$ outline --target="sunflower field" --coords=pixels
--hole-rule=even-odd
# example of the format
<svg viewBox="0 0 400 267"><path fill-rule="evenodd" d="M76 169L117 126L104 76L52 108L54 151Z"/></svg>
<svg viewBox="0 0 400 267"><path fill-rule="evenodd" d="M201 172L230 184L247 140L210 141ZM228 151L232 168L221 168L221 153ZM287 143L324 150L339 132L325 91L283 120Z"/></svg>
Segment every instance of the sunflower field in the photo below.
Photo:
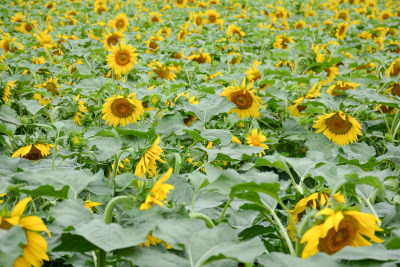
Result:
<svg viewBox="0 0 400 267"><path fill-rule="evenodd" d="M239 267L268 266L381 266L400 266L400 4L398 0L60 0L0 0L0 267L38 266Z"/></svg>

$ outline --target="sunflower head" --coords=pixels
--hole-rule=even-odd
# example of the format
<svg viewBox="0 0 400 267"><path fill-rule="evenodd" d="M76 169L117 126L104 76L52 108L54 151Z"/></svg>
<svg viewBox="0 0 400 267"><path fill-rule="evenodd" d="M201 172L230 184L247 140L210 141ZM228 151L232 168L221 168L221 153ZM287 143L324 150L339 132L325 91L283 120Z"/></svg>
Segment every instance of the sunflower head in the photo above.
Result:
<svg viewBox="0 0 400 267"><path fill-rule="evenodd" d="M386 76L395 77L399 75L400 73L400 57L393 62L392 62L387 71Z"/></svg>
<svg viewBox="0 0 400 267"><path fill-rule="evenodd" d="M123 95L116 96L106 99L106 101L103 105L102 111L103 117L101 118L105 120L109 125L115 127L120 124L123 128L131 123L136 123L137 120L140 120L140 117L144 112L142 101L136 99L133 93L127 97L121 96Z"/></svg>
<svg viewBox="0 0 400 267"><path fill-rule="evenodd" d="M113 33L108 32L108 33L103 35L103 39L104 47L108 50L112 48L112 46L118 45L119 42L125 42L125 39L122 37L126 37L125 36L122 31L117 31Z"/></svg>
<svg viewBox="0 0 400 267"><path fill-rule="evenodd" d="M27 145L20 148L15 152L13 154L11 157L22 157L31 160L36 161L49 155L50 153L50 148L54 146L55 145L50 144L36 143L35 144Z"/></svg>
<svg viewBox="0 0 400 267"><path fill-rule="evenodd" d="M339 23L338 26L336 33L336 35L335 35L338 40L344 40L346 36L346 32L349 26L349 24L345 22L341 22L343 23Z"/></svg>
<svg viewBox="0 0 400 267"><path fill-rule="evenodd" d="M109 51L112 53L107 56L107 61L109 65L109 67L113 69L115 73L115 74L119 75L127 73L132 70L134 66L137 62L137 53L134 53L136 49L131 44L127 45L123 42L117 45L112 47Z"/></svg>

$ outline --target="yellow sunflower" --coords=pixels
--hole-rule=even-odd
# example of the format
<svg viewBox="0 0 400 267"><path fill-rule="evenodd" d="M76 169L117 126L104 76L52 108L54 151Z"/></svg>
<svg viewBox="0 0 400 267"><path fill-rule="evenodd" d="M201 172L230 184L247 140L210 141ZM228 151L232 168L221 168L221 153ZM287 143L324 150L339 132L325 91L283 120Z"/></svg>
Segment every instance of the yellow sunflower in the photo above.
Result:
<svg viewBox="0 0 400 267"><path fill-rule="evenodd" d="M327 75L327 79L323 81L321 81L319 82L323 85L327 85L325 84L331 83L336 77L338 73L339 75L339 68L335 66L333 66L323 70L325 71Z"/></svg>
<svg viewBox="0 0 400 267"><path fill-rule="evenodd" d="M347 29L349 28L349 24L345 22L341 22L343 23L339 23L338 26L337 30L335 35L338 40L344 40L346 36Z"/></svg>
<svg viewBox="0 0 400 267"><path fill-rule="evenodd" d="M379 15L379 20L382 21L386 20L393 16L393 15L390 10L386 10L382 11Z"/></svg>
<svg viewBox="0 0 400 267"><path fill-rule="evenodd" d="M4 33L1 38L0 43L0 47L5 53L10 52L15 52L19 47L19 50L23 50L24 48L24 46L20 43L16 42L17 38L16 37L12 38L11 37L9 33Z"/></svg>
<svg viewBox="0 0 400 267"><path fill-rule="evenodd" d="M227 63L229 62L229 64L234 65L240 63L242 59L242 55L239 53L235 52L231 52L226 55L229 55L227 56L232 55L232 57L231 61L226 61Z"/></svg>
<svg viewBox="0 0 400 267"><path fill-rule="evenodd" d="M196 98L194 96L190 97L188 92L187 94L186 92L186 94L183 92L181 93L175 98L175 103L178 99L178 98L182 97L182 96L187 98L189 102L190 103L196 105L198 104L198 101L194 99Z"/></svg>
<svg viewBox="0 0 400 267"><path fill-rule="evenodd" d="M13 16L12 17L11 22L14 23L21 23L25 18L25 17L22 12L18 12Z"/></svg>
<svg viewBox="0 0 400 267"><path fill-rule="evenodd" d="M203 54L202 49L200 49L199 53L192 55L186 58L189 60L191 60L195 61L200 64L209 63L211 63L211 57L210 53L204 53Z"/></svg>
<svg viewBox="0 0 400 267"><path fill-rule="evenodd" d="M100 14L109 10L107 6L105 5L95 5L94 8L95 8L95 12L100 15Z"/></svg>
<svg viewBox="0 0 400 267"><path fill-rule="evenodd" d="M313 128L317 129L316 133L319 133L323 131L323 134L336 144L342 145L346 145L354 142L358 140L358 135L362 135L361 130L361 125L356 119L346 115L343 111L339 111L324 115L318 117L317 121L314 122Z"/></svg>
<svg viewBox="0 0 400 267"><path fill-rule="evenodd" d="M337 81L337 83L333 85L332 85L327 89L327 93L330 95L334 95L336 96L340 95L339 93L335 92L335 90L344 91L346 91L350 89L354 89L361 85L351 82L347 82Z"/></svg>
<svg viewBox="0 0 400 267"><path fill-rule="evenodd" d="M27 243L22 246L22 255L17 258L14 263L14 266L43 266L43 260L49 261L49 258L46 252L47 250L47 243L45 239L37 232L45 231L50 238L51 235L47 228L42 219L36 216L27 216L21 217L27 205L31 200L30 198L25 198L16 204L14 208L10 214L6 213L5 215L0 216L0 229L8 230L18 224L24 231L26 236Z"/></svg>
<svg viewBox="0 0 400 267"><path fill-rule="evenodd" d="M15 28L15 30L23 33L32 34L37 28L37 22L33 20L29 20L28 22L21 22L21 24Z"/></svg>
<svg viewBox="0 0 400 267"><path fill-rule="evenodd" d="M127 97L121 96L123 95L115 96L106 99L106 101L103 105L102 112L103 116L102 119L106 120L106 124L115 127L120 124L123 128L131 123L136 123L137 120L140 120L140 117L144 112L142 101L136 99L135 93L133 93Z"/></svg>
<svg viewBox="0 0 400 267"><path fill-rule="evenodd" d="M99 205L102 205L102 203L97 202L93 202L91 201L91 197L89 193L89 199L85 201L84 207L88 208L91 212L92 214L93 212L92 208Z"/></svg>
<svg viewBox="0 0 400 267"><path fill-rule="evenodd" d="M30 160L34 160L35 161L48 156L50 153L50 148L55 146L51 144L34 143L36 144L27 145L20 148L15 152L13 154L11 157L22 157Z"/></svg>
<svg viewBox="0 0 400 267"><path fill-rule="evenodd" d="M380 220L373 215L353 210L335 211L329 207L318 212L317 217L323 216L325 221L309 229L303 236L300 243L307 243L304 248L302 254L302 258L307 258L318 252L324 252L330 255L337 252L346 246L356 247L373 245L364 237L368 237L370 241L380 243L385 241L375 236L375 231L384 231L375 223Z"/></svg>
<svg viewBox="0 0 400 267"><path fill-rule="evenodd" d="M194 22L198 27L202 27L205 21L204 20L204 15L201 11L197 13L193 13L192 17Z"/></svg>
<svg viewBox="0 0 400 267"><path fill-rule="evenodd" d="M246 80L244 77L240 88L234 81L235 85L225 88L223 93L221 93L221 96L226 96L229 101L234 103L237 107L233 109L228 113L236 112L241 119L244 119L250 116L253 117L259 117L260 113L259 113L258 109L263 101L262 102L261 98L254 94L255 89L251 90L253 82L249 83L246 87Z"/></svg>
<svg viewBox="0 0 400 267"><path fill-rule="evenodd" d="M247 71L245 71L246 76L247 74L247 79L252 82L254 82L258 80L262 77L260 72L256 67L262 63L256 60L253 64L253 66Z"/></svg>
<svg viewBox="0 0 400 267"><path fill-rule="evenodd" d="M231 23L227 30L227 35L231 38L235 38L235 34L240 41L246 34L241 30L241 27L239 27Z"/></svg>
<svg viewBox="0 0 400 267"><path fill-rule="evenodd" d="M163 207L163 203L167 197L167 195L170 191L174 189L174 186L173 186L169 184L165 184L164 182L169 179L169 178L172 173L172 168L168 168L170 169L154 184L152 189L151 189L149 194L146 198L145 200L146 201L141 204L140 209L141 210L149 209L152 205L157 204Z"/></svg>
<svg viewBox="0 0 400 267"><path fill-rule="evenodd" d="M9 102L9 100L11 95L11 91L15 86L16 88L16 83L15 85L16 80L14 81L8 81L5 86L2 98L3 101L8 102Z"/></svg>
<svg viewBox="0 0 400 267"><path fill-rule="evenodd" d="M400 57L393 62L392 62L387 71L386 76L395 77L399 75L400 73Z"/></svg>
<svg viewBox="0 0 400 267"><path fill-rule="evenodd" d="M115 18L115 19L110 21L109 24L109 26L113 27L116 31L123 32L127 30L128 30L129 25L129 21L126 15L122 13L119 13Z"/></svg>
<svg viewBox="0 0 400 267"><path fill-rule="evenodd" d="M189 31L188 31L187 27L181 27L181 30L178 32L177 36L177 40L182 42L186 37L187 36L189 35Z"/></svg>
<svg viewBox="0 0 400 267"><path fill-rule="evenodd" d="M120 41L125 43L125 39L122 37L126 37L125 36L122 31L117 31L113 33L108 32L108 33L103 34L103 39L102 41L104 44L105 49L110 50L112 47L113 46L117 45Z"/></svg>
<svg viewBox="0 0 400 267"><path fill-rule="evenodd" d="M284 67L282 66L287 66L293 71L295 68L295 64L289 61L280 61L274 66L277 68Z"/></svg>
<svg viewBox="0 0 400 267"><path fill-rule="evenodd" d="M220 15L216 10L212 9L213 10L208 10L205 12L205 16L208 17L208 22L211 23L216 23L218 18Z"/></svg>
<svg viewBox="0 0 400 267"><path fill-rule="evenodd" d="M135 169L135 173L134 173L136 176L145 177L146 173L150 176L154 176L156 174L157 170L157 166L156 162L158 161L164 163L166 162L161 158L163 151L159 146L160 139L159 135L156 140L150 148L146 150L136 167Z"/></svg>
<svg viewBox="0 0 400 267"><path fill-rule="evenodd" d="M245 138L246 142L249 146L261 147L265 149L269 149L268 145L264 144L263 142L267 141L267 139L262 133L261 131L259 134L257 129L252 129L250 134ZM264 151L263 154L265 154ZM261 157L261 154L260 155Z"/></svg>
<svg viewBox="0 0 400 267"><path fill-rule="evenodd" d="M289 106L287 109L289 113L296 117L299 117L307 115L303 113L300 113L306 109L306 106L302 106L301 103L306 99L314 99L319 96L320 96L320 92L321 84L315 83L310 90L306 95L295 100L293 105Z"/></svg>
<svg viewBox="0 0 400 267"><path fill-rule="evenodd" d="M175 0L174 2L176 7L181 8L185 7L187 0Z"/></svg>
<svg viewBox="0 0 400 267"><path fill-rule="evenodd" d="M113 69L116 75L119 75L127 73L132 70L134 66L137 62L137 53L134 53L136 49L131 44L127 45L123 42L122 42L117 45L112 47L109 51L112 53L107 56L107 61L109 65L109 67Z"/></svg>
<svg viewBox="0 0 400 267"><path fill-rule="evenodd" d="M78 110L76 111L73 119L76 124L81 125L81 117L84 115L81 113L86 112L84 113L88 112L87 108L84 105L85 102L80 98L80 95L77 95L74 100L76 102L77 108Z"/></svg>
<svg viewBox="0 0 400 267"><path fill-rule="evenodd" d="M139 246L145 246L149 247L153 245L156 245L160 243L163 243L166 249L172 249L172 248L169 244L158 238L152 235L149 234L148 233L146 242L144 243L139 244Z"/></svg>
<svg viewBox="0 0 400 267"><path fill-rule="evenodd" d="M297 21L294 25L294 28L297 29L305 28L306 26L306 21L302 20Z"/></svg>
<svg viewBox="0 0 400 267"><path fill-rule="evenodd" d="M392 84L387 90L386 89L384 93L390 93L392 95L400 96L400 83L396 83Z"/></svg>
<svg viewBox="0 0 400 267"><path fill-rule="evenodd" d="M155 60L148 65L148 66L153 69L149 74L150 76L153 72L155 73L161 78L167 80L171 80L175 81L176 80L176 76L174 72L176 71L175 67L171 66L167 66L162 64L161 62Z"/></svg>
<svg viewBox="0 0 400 267"><path fill-rule="evenodd" d="M330 196L330 189L326 192L318 192L314 193L307 197L303 198L297 202L293 210L290 210L290 214L291 214L296 224L299 222L306 213L306 207L319 210L326 205L329 200ZM340 203L344 204L345 200L344 196L339 191L333 195L333 197L336 203ZM294 235L293 225L291 221L292 220L288 220L288 224L287 228L289 232L289 236L293 239Z"/></svg>
<svg viewBox="0 0 400 267"><path fill-rule="evenodd" d="M49 92L51 92L52 96L56 96L59 92L59 90L57 89L59 86L57 83L59 79L57 78L53 79L53 77L50 77L50 79L44 83L33 87L40 88L44 88ZM33 99L37 99L42 106L49 104L51 101L52 100L46 99L40 94L36 93L33 95Z"/></svg>
<svg viewBox="0 0 400 267"><path fill-rule="evenodd" d="M161 23L164 21L161 18L162 14L158 12L150 12L149 15L150 19L151 17L150 22L153 23Z"/></svg>
<svg viewBox="0 0 400 267"><path fill-rule="evenodd" d="M149 49L146 50L146 53L153 53L159 49L159 45L156 43L159 41L165 40L164 39L161 35L157 34L158 35L152 36L147 40L145 42L146 45Z"/></svg>
<svg viewBox="0 0 400 267"><path fill-rule="evenodd" d="M295 43L294 38L294 37L287 37L285 32L284 35L278 35L274 38L276 39L274 44L273 45L274 48L285 49L289 49L289 48L288 44L293 43Z"/></svg>
<svg viewBox="0 0 400 267"><path fill-rule="evenodd" d="M339 11L338 11L335 16L336 19L347 20L349 20L350 19L349 14L349 12L347 10L343 9Z"/></svg>

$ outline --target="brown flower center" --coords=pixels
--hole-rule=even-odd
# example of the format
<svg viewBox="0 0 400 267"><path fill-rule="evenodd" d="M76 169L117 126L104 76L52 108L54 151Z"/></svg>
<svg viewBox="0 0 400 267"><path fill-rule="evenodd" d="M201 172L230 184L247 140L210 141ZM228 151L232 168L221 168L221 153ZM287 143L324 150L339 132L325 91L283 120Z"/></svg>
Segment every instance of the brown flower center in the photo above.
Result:
<svg viewBox="0 0 400 267"><path fill-rule="evenodd" d="M124 98L120 98L115 100L114 100L111 106L111 110L114 116L121 118L125 118L132 115L133 112L135 107L134 106L132 103L130 103L128 99Z"/></svg>
<svg viewBox="0 0 400 267"><path fill-rule="evenodd" d="M125 24L123 20L118 20L116 24L117 29L119 29L123 28Z"/></svg>
<svg viewBox="0 0 400 267"><path fill-rule="evenodd" d="M209 17L209 21L212 23L214 23L217 19L216 15L212 14L210 14Z"/></svg>
<svg viewBox="0 0 400 267"><path fill-rule="evenodd" d="M154 69L154 71L157 75L163 79L168 79L171 73L171 72L168 68L164 67L160 68Z"/></svg>
<svg viewBox="0 0 400 267"><path fill-rule="evenodd" d="M196 25L200 26L201 24L202 26L202 20L204 20L200 17L198 17L198 19L197 17L195 21Z"/></svg>
<svg viewBox="0 0 400 267"><path fill-rule="evenodd" d="M100 14L105 11L106 11L106 7L104 6L99 6L98 10L97 8L97 13Z"/></svg>
<svg viewBox="0 0 400 267"><path fill-rule="evenodd" d="M110 36L107 40L108 45L117 45L118 43L119 36L114 34Z"/></svg>
<svg viewBox="0 0 400 267"><path fill-rule="evenodd" d="M352 123L346 118L346 120L343 120L341 116L337 113L336 114L327 119L326 120L326 124L329 130L333 133L339 135L348 133L352 127Z"/></svg>
<svg viewBox="0 0 400 267"><path fill-rule="evenodd" d="M321 252L324 252L330 255L335 253L340 250L344 247L350 245L353 241L355 239L358 228L358 222L350 216L345 215L339 224L337 232L335 228L331 228L328 232L325 238L320 238L318 247Z"/></svg>
<svg viewBox="0 0 400 267"><path fill-rule="evenodd" d="M244 90L240 90L240 91L233 92L231 96L231 101L236 104L239 109L247 109L252 105L253 101L253 99L249 92L248 92Z"/></svg>
<svg viewBox="0 0 400 267"><path fill-rule="evenodd" d="M46 88L47 91L51 92L54 97L58 92L56 85L52 82L49 82L43 87Z"/></svg>
<svg viewBox="0 0 400 267"><path fill-rule="evenodd" d="M347 18L347 12L343 11L339 12L339 13L338 17L343 20L346 20Z"/></svg>
<svg viewBox="0 0 400 267"><path fill-rule="evenodd" d="M157 50L159 46L158 45L158 44L153 41L150 41L148 47L154 50Z"/></svg>
<svg viewBox="0 0 400 267"><path fill-rule="evenodd" d="M400 83L395 83L392 88L391 93L393 95L400 96Z"/></svg>
<svg viewBox="0 0 400 267"><path fill-rule="evenodd" d="M177 0L177 2L176 0L177 4L181 5L181 3L182 5L184 1L182 0Z"/></svg>
<svg viewBox="0 0 400 267"><path fill-rule="evenodd" d="M393 69L390 75L392 77L394 77L400 74L400 62L396 62L393 67Z"/></svg>
<svg viewBox="0 0 400 267"><path fill-rule="evenodd" d="M159 22L160 20L161 19L157 16L153 16L151 20L151 22L155 23L153 22Z"/></svg>
<svg viewBox="0 0 400 267"><path fill-rule="evenodd" d="M130 56L128 52L129 51L122 50L117 52L115 58L116 63L120 66L124 66L128 64L130 61Z"/></svg>
<svg viewBox="0 0 400 267"><path fill-rule="evenodd" d="M37 148L36 147L35 145L32 145L31 149L30 149L29 153L28 153L23 157L30 160L36 160L34 161L41 159L42 157L41 151Z"/></svg>
<svg viewBox="0 0 400 267"><path fill-rule="evenodd" d="M339 29L339 36L341 36L345 33L346 29L346 27L344 26L340 26Z"/></svg>
<svg viewBox="0 0 400 267"><path fill-rule="evenodd" d="M25 25L25 30L28 32L32 31L33 27L31 24L27 23Z"/></svg>

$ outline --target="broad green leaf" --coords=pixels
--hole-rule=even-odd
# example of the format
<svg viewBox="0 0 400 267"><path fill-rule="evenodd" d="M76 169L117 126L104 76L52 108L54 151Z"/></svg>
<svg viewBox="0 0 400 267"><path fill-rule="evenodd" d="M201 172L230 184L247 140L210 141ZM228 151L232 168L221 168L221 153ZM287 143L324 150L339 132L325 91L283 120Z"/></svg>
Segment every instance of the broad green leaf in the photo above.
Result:
<svg viewBox="0 0 400 267"><path fill-rule="evenodd" d="M187 259L173 253L165 249L156 248L152 247L149 248L145 247L134 247L136 248L122 250L117 253L123 257L123 258L132 260L136 265L141 266L153 266L174 267L189 267L190 263Z"/></svg>
<svg viewBox="0 0 400 267"><path fill-rule="evenodd" d="M6 125L8 124L0 124L0 133L3 133L11 137L13 137L15 130L16 129L10 129L8 126L11 124Z"/></svg>
<svg viewBox="0 0 400 267"><path fill-rule="evenodd" d="M96 136L92 138L87 142L89 148L95 147L93 151L94 154L99 161L104 161L110 158L116 154L122 147L122 146L119 140L115 137L110 137Z"/></svg>
<svg viewBox="0 0 400 267"><path fill-rule="evenodd" d="M272 197L276 199L278 198L279 189L280 185L277 181L277 183L268 183L270 184L264 183L259 184L252 182L249 183L239 184L233 187L232 188L231 193L232 197L241 192L252 192L263 193Z"/></svg>
<svg viewBox="0 0 400 267"><path fill-rule="evenodd" d="M254 147L242 145L236 143L232 143L234 144L231 144L226 147L218 148L212 147L212 149L208 151L208 158L209 162L216 160L233 162L234 161L246 159L251 158L254 154L258 154L265 150L263 149L265 148L258 147Z"/></svg>
<svg viewBox="0 0 400 267"><path fill-rule="evenodd" d="M135 246L143 242L143 239L134 232L129 229L122 228L119 224L113 223L109 224L105 224L102 219L95 219L87 223L83 224L78 227L75 232L80 235L93 244L107 252L118 249L130 247Z"/></svg>
<svg viewBox="0 0 400 267"><path fill-rule="evenodd" d="M94 92L100 90L107 80L106 78L102 76L98 76L98 77L90 79L85 79L79 82L79 84L75 85L74 88L81 89L86 92Z"/></svg>
<svg viewBox="0 0 400 267"><path fill-rule="evenodd" d="M187 111L191 111L203 122L207 122L214 116L219 114L228 112L237 106L233 103L229 102L225 97L221 97L213 95L207 95L207 97L200 99L198 105L192 105L188 106Z"/></svg>
<svg viewBox="0 0 400 267"><path fill-rule="evenodd" d="M229 131L221 129L207 129L200 132L201 137L205 138L207 140L214 141L218 139L220 140L222 146L225 146L231 143L232 139L232 135Z"/></svg>
<svg viewBox="0 0 400 267"><path fill-rule="evenodd" d="M115 182L116 190L118 191L122 191L129 186L132 182L132 181L136 179L135 175L134 175L131 173L122 173L124 174L120 174L115 177Z"/></svg>
<svg viewBox="0 0 400 267"><path fill-rule="evenodd" d="M90 221L93 217L89 209L84 206L84 202L80 199L70 200L72 199L66 199L54 206L50 209L49 215L55 219L54 223L62 227L62 229L72 226L75 228L82 224Z"/></svg>
<svg viewBox="0 0 400 267"><path fill-rule="evenodd" d="M19 116L16 111L12 109L6 105L1 105L0 108L0 121L3 121L12 123L18 126L21 125L21 120L20 122Z"/></svg>
<svg viewBox="0 0 400 267"><path fill-rule="evenodd" d="M322 267L320 266L329 267L345 267L350 265L337 263L329 255L322 253L318 253L306 259L303 259L279 252L272 252L257 258L257 261L263 266L275 266L278 262L280 267L286 267L303 266L312 267Z"/></svg>
<svg viewBox="0 0 400 267"><path fill-rule="evenodd" d="M348 246L344 248L338 252L330 256L336 259L349 260L368 260L385 261L383 262L390 261L400 261L400 249L390 250L386 249L382 244L373 244L372 246L352 247Z"/></svg>
<svg viewBox="0 0 400 267"><path fill-rule="evenodd" d="M290 171L289 167L286 163L286 161L285 157L277 153L272 154L274 155L265 156L256 159L256 167L263 166L274 167L282 170L288 173L290 173Z"/></svg>
<svg viewBox="0 0 400 267"><path fill-rule="evenodd" d="M22 252L21 246L27 243L25 231L18 225L17 225L7 230L0 229L0 266L13 266L13 263Z"/></svg>
<svg viewBox="0 0 400 267"><path fill-rule="evenodd" d="M184 129L186 130L182 130L186 133L192 137L194 142L195 143L203 141L207 140L206 139L202 137L198 131L194 129L195 130Z"/></svg>
<svg viewBox="0 0 400 267"><path fill-rule="evenodd" d="M68 233L63 233L59 239L59 241L51 251L56 252L64 251L75 252L83 252L92 251L97 249L97 246L94 245L87 240L83 237L79 235ZM52 238L56 238L55 234L54 236L53 234Z"/></svg>
<svg viewBox="0 0 400 267"><path fill-rule="evenodd" d="M40 105L38 101L33 99L30 99L28 100L24 98L20 100L22 103L31 114L34 115L40 110L45 106Z"/></svg>
<svg viewBox="0 0 400 267"><path fill-rule="evenodd" d="M183 121L183 117L179 114L181 113L176 113L172 114L167 114L162 117L155 129L156 134L163 134L167 136L168 136L172 133L177 134L175 135L180 135L184 134L184 130L189 129L184 125Z"/></svg>

